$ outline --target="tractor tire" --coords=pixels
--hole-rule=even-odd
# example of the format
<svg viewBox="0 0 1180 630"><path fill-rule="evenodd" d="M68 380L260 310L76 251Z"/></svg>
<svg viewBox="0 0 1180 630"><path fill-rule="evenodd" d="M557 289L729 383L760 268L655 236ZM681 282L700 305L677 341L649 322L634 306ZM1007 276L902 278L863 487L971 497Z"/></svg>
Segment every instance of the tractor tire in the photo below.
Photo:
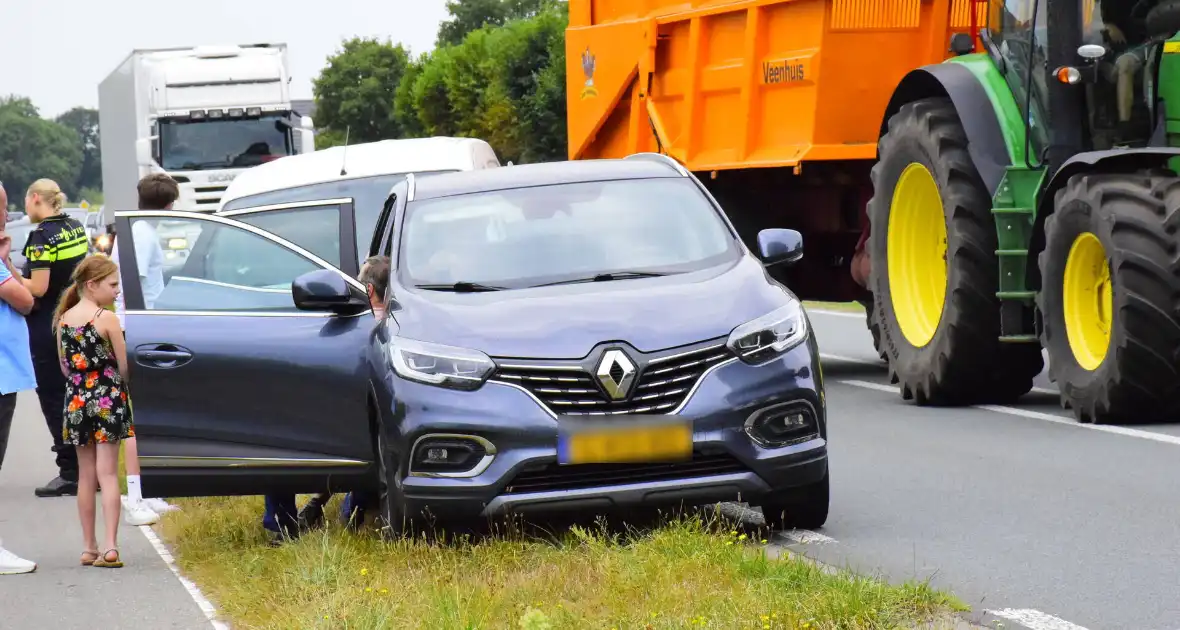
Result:
<svg viewBox="0 0 1180 630"><path fill-rule="evenodd" d="M875 297L870 326L880 329L880 346L889 364L891 378L898 383L902 398L923 405L962 405L1011 401L1028 392L1044 364L1038 345L1000 343L1000 304L996 294L998 286L997 238L990 196L966 150L968 142L960 119L949 98L928 98L906 104L889 120L888 131L879 142L879 159L872 171L874 194L867 207L872 229L868 243L872 264L869 287Z"/></svg>
<svg viewBox="0 0 1180 630"><path fill-rule="evenodd" d="M861 304L865 311L866 315L866 326L869 331L872 338L873 347L883 361L887 361L887 357L881 346L880 339L880 328L874 322L872 314L873 308L873 299L871 294L866 297L862 297L856 301Z"/></svg>
<svg viewBox="0 0 1180 630"><path fill-rule="evenodd" d="M1060 389L1063 406L1071 407L1078 421L1089 423L1140 423L1174 420L1180 409L1180 371L1176 362L1180 348L1180 327L1175 308L1180 299L1180 271L1176 251L1176 226L1180 220L1180 178L1170 172L1075 175L1056 196L1054 213L1045 220L1045 247L1038 259L1043 283L1037 302L1043 318L1042 343L1050 357L1050 377Z"/></svg>
<svg viewBox="0 0 1180 630"><path fill-rule="evenodd" d="M1147 12L1145 20L1145 26L1149 36L1154 37L1160 36L1169 37L1180 31L1180 0L1164 0Z"/></svg>

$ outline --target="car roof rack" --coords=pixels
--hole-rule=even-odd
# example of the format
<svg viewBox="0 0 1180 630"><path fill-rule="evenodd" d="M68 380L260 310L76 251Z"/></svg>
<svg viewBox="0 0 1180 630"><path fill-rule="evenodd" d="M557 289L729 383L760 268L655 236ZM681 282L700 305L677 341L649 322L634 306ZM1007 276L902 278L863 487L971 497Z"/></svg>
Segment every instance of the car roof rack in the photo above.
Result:
<svg viewBox="0 0 1180 630"><path fill-rule="evenodd" d="M669 166L683 177L688 177L689 173L684 166L673 158L665 154L650 152L642 152L626 156L624 159L638 159L662 163Z"/></svg>

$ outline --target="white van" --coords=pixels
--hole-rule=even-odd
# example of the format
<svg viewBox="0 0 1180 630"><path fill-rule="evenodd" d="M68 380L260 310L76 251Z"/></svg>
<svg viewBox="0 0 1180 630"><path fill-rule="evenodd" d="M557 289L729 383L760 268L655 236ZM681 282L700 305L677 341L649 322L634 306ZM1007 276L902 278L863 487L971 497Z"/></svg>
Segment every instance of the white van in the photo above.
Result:
<svg viewBox="0 0 1180 630"><path fill-rule="evenodd" d="M247 169L238 175L223 194L217 214L255 225L300 245L345 269L355 267L368 251L369 241L392 187L410 172L419 177L440 173L496 168L502 166L492 147L483 140L468 138L434 137L430 138L389 140L324 149L306 154L290 156ZM185 261L198 234L181 233L186 227L163 220L158 227L162 243L167 242L166 267L177 267ZM342 245L342 241L353 241L355 253Z"/></svg>

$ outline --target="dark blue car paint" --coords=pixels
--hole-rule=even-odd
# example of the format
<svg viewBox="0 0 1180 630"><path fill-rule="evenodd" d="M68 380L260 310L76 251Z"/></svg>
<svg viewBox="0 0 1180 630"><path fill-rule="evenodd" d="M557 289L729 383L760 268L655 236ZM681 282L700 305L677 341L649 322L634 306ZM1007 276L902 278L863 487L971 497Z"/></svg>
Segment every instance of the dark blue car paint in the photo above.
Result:
<svg viewBox="0 0 1180 630"><path fill-rule="evenodd" d="M764 267L753 257L739 256L731 263L701 271L660 277L555 286L506 292L456 293L410 289L391 284L391 294L403 307L394 314L402 335L412 339L479 349L493 357L580 358L599 342L617 339L625 340L643 353L669 348L729 334L735 326L765 314L786 303L782 289L768 282Z"/></svg>

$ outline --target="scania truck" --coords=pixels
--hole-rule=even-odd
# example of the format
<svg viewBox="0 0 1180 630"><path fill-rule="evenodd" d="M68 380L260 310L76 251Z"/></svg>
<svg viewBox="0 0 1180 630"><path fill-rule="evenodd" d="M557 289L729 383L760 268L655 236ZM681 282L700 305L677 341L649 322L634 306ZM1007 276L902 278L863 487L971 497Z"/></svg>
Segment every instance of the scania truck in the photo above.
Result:
<svg viewBox="0 0 1180 630"><path fill-rule="evenodd" d="M241 170L289 155L314 151L313 121L292 108L286 44L259 44L135 50L98 86L104 196L108 212L136 207L136 182L151 172L166 172L180 184L180 197L174 209L213 212L219 207L221 194Z"/></svg>

